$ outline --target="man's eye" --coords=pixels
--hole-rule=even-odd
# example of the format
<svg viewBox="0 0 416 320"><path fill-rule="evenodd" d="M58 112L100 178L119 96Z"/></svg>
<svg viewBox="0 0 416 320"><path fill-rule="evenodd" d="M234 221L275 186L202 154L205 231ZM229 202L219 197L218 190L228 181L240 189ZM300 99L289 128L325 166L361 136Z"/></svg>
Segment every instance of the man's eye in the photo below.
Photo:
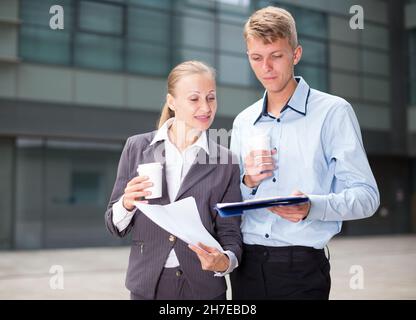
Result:
<svg viewBox="0 0 416 320"><path fill-rule="evenodd" d="M260 59L260 57L256 56L252 56L252 60L255 61L259 61Z"/></svg>
<svg viewBox="0 0 416 320"><path fill-rule="evenodd" d="M189 100L194 101L198 101L198 98L192 98Z"/></svg>
<svg viewBox="0 0 416 320"><path fill-rule="evenodd" d="M282 58L282 55L273 55L275 56L271 56L274 58Z"/></svg>

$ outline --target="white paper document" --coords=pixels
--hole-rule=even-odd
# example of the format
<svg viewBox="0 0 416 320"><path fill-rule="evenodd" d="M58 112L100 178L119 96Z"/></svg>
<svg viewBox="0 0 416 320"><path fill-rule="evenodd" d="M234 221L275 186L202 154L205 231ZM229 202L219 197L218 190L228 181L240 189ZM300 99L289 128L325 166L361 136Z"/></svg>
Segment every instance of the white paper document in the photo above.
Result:
<svg viewBox="0 0 416 320"><path fill-rule="evenodd" d="M187 243L197 246L197 243L200 242L208 246L216 248L222 252L224 252L221 246L204 227L201 220L195 200L193 197L189 197L167 205L152 205L135 202L136 207L155 223L165 230Z"/></svg>

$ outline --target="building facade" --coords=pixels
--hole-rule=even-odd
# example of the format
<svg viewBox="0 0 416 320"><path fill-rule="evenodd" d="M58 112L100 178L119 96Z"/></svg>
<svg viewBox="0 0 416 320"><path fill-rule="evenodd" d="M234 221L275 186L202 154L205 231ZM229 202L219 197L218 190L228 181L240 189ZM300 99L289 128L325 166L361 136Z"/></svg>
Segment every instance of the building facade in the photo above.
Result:
<svg viewBox="0 0 416 320"><path fill-rule="evenodd" d="M277 5L288 9L296 19L300 43L303 47L302 61L296 68L296 74L303 76L312 87L344 97L353 105L361 126L365 147L381 193L381 207L371 219L344 223L342 235L415 232L416 228L416 57L416 1L370 0L282 0L276 1L244 0L0 0L0 249L27 249L118 245L127 243L127 239L113 239L105 230L103 216L114 181L120 153L128 135L154 130L166 93L166 77L172 67L183 60L198 59L207 62L217 69L219 107L214 127L230 129L235 116L262 95L262 89L249 68L242 33L244 22L254 10L269 5ZM54 5L61 5L64 13L64 29L51 29L49 22L55 13L49 9ZM353 29L350 23L355 17L354 5L359 5L364 15L364 29Z"/></svg>

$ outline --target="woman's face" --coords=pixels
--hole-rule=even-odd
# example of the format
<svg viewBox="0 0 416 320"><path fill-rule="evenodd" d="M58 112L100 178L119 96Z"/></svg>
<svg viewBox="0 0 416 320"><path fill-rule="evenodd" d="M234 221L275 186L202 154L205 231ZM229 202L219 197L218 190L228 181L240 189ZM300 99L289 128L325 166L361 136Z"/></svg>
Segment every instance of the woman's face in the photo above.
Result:
<svg viewBox="0 0 416 320"><path fill-rule="evenodd" d="M212 76L208 73L202 73L185 76L177 82L174 92L174 96L168 94L167 101L171 109L175 111L175 117L177 121L183 122L187 128L202 131L207 130L211 125L214 119L217 108L216 91L216 83Z"/></svg>

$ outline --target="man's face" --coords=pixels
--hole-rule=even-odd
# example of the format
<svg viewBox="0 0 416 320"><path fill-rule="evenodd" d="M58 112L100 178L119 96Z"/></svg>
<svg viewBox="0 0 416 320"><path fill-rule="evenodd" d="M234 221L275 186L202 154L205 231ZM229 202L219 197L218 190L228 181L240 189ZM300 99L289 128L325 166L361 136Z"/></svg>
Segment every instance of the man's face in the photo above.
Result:
<svg viewBox="0 0 416 320"><path fill-rule="evenodd" d="M294 67L299 61L302 53L302 49L299 45L295 50L291 47L287 38L281 38L272 43L265 44L262 39L252 37L247 39L247 52L250 64L256 76L268 92L277 93L282 91L293 77L293 71Z"/></svg>

